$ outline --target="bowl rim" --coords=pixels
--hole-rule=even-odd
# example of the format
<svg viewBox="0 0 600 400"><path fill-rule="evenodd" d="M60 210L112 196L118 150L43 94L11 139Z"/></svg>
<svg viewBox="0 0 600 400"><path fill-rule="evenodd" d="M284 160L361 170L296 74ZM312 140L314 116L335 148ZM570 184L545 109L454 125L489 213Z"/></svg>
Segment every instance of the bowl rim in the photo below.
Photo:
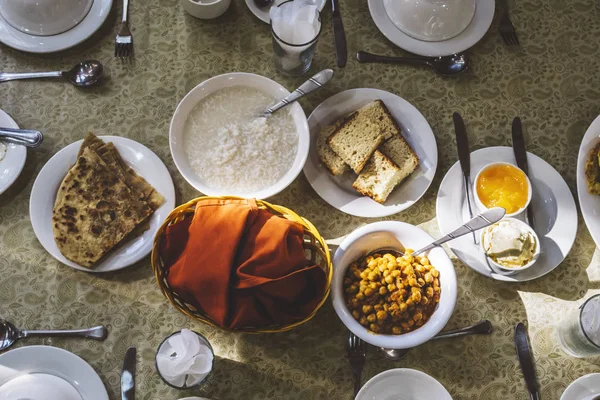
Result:
<svg viewBox="0 0 600 400"><path fill-rule="evenodd" d="M528 198L524 206L516 211L512 213L507 213L504 218L510 218L519 215L525 211L531 202L533 194L532 185L530 180L526 173L522 169L515 165L509 162L498 161L489 163L482 167L476 174L474 182L472 183L474 195L474 198L478 207L483 210L489 210L490 208L486 207L480 199L477 190L477 183L482 172L488 168L494 165L507 165L515 168L523 173L525 177L528 184Z"/></svg>
<svg viewBox="0 0 600 400"><path fill-rule="evenodd" d="M441 331L445 326L453 313L456 304L458 292L456 273L450 258L443 248L437 247L424 254L429 255L433 253L436 257L442 257L444 265L440 271L443 276L443 282L449 286L450 290L442 290L440 302L432 316L423 326L413 331L399 335L373 334L361 325L353 318L344 300L343 289L343 279L349 263L343 267L339 266L346 251L360 239L369 235L384 232L398 236L395 232L410 230L433 242L434 240L427 232L414 225L399 221L380 221L363 226L355 230L344 239L335 252L332 262L334 270L334 274L331 285L331 297L336 313L346 328L371 345L391 349L407 349L415 347L428 341Z"/></svg>
<svg viewBox="0 0 600 400"><path fill-rule="evenodd" d="M284 175L274 184L269 187L254 192L242 193L232 193L212 188L202 183L197 175L192 172L188 174L183 171L186 156L175 150L177 138L182 138L184 125L188 115L183 115L182 109L192 101L193 96L215 82L224 81L223 85L207 91L193 104L197 104L208 95L226 87L239 86L251 86L244 82L252 81L266 83L259 88L270 94L281 92L284 96L291 93L284 86L269 78L258 74L243 72L231 72L208 78L191 89L179 102L173 114L169 127L169 145L171 156L176 167L188 184L201 193L208 196L215 196L234 195L240 197L266 199L276 195L291 185L302 171L308 157L310 148L310 131L306 115L300 104L296 102L287 107L291 110L298 137L298 145L294 162ZM175 127L181 120L181 127Z"/></svg>

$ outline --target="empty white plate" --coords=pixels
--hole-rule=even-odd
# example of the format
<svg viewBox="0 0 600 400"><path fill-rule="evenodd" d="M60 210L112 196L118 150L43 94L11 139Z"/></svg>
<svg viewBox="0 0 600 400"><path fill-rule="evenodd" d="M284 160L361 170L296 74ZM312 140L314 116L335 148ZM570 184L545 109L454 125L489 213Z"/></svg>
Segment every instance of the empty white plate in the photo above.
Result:
<svg viewBox="0 0 600 400"><path fill-rule="evenodd" d="M600 373L592 373L579 378L570 384L561 396L560 400L588 400L596 395L600 395Z"/></svg>
<svg viewBox="0 0 600 400"><path fill-rule="evenodd" d="M452 400L451 395L437 380L425 373L414 369L399 368L385 371L370 379L361 389L357 395L355 400Z"/></svg>
<svg viewBox="0 0 600 400"><path fill-rule="evenodd" d="M105 272L117 270L133 264L145 257L152 251L154 236L165 219L175 206L175 193L173 183L168 170L162 161L153 152L143 145L130 139L114 136L101 136L102 141L114 143L125 162L131 167L161 194L165 198L165 202L150 218L149 223L150 227L144 233L117 246L92 269L85 268L69 260L63 256L55 242L52 227L52 214L57 192L69 169L75 164L79 150L83 140L78 141L67 146L55 154L44 166L37 177L32 189L30 200L30 217L34 232L42 245L51 255L62 263L76 269L92 272Z"/></svg>
<svg viewBox="0 0 600 400"><path fill-rule="evenodd" d="M6 147L6 153L4 157L0 162L0 194L6 191L16 180L22 171L26 161L27 151L25 146L8 143L3 143ZM15 121L7 114L4 111L0 110L0 127L7 128L13 128L18 129L19 127Z"/></svg>
<svg viewBox="0 0 600 400"><path fill-rule="evenodd" d="M433 179L437 167L438 155L435 137L429 125L421 113L411 104L397 95L382 90L361 88L343 91L327 99L316 108L308 119L311 136L310 152L304 168L304 173L314 190L329 204L347 214L362 217L383 217L403 211L419 200L429 187ZM322 165L316 150L316 140L320 130L338 119L348 115L370 102L381 98L396 121L401 126L403 135L419 158L419 167L397 187L391 193L384 204L379 203L353 189L352 185L357 176L351 170L340 176L334 176Z"/></svg>
<svg viewBox="0 0 600 400"><path fill-rule="evenodd" d="M0 387L0 400L20 399L35 400L82 400L82 398L73 386L63 379L53 375L42 373L33 373L31 374L21 375L7 382Z"/></svg>
<svg viewBox="0 0 600 400"><path fill-rule="evenodd" d="M585 176L585 166L590 152L600 141L600 115L591 124L583 138L580 146L577 164L577 188L580 207L587 227L596 245L600 246L600 195L595 195L588 192L587 182Z"/></svg>

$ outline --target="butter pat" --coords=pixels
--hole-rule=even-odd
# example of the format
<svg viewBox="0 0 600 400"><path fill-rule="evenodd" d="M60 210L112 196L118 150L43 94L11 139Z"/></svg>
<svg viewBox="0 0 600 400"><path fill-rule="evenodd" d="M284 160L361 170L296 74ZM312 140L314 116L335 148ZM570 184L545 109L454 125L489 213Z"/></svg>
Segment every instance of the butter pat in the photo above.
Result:
<svg viewBox="0 0 600 400"><path fill-rule="evenodd" d="M523 267L533 261L539 246L537 238L531 229L523 222L510 219L505 219L494 224L484 229L482 237L482 244L485 252L488 257L501 266L510 269L515 269Z"/></svg>

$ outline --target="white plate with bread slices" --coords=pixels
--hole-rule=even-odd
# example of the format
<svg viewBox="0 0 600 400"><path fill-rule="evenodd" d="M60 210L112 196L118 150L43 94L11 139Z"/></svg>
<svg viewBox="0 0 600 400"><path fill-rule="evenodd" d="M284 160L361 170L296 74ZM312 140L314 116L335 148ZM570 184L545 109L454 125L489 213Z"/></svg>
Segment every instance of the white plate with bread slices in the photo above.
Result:
<svg viewBox="0 0 600 400"><path fill-rule="evenodd" d="M378 89L359 88L343 91L327 99L316 108L308 119L311 136L311 149L303 171L313 189L329 204L347 214L362 217L384 217L403 211L419 200L429 187L434 177L438 160L436 140L431 128L421 113L411 104L397 95Z"/></svg>

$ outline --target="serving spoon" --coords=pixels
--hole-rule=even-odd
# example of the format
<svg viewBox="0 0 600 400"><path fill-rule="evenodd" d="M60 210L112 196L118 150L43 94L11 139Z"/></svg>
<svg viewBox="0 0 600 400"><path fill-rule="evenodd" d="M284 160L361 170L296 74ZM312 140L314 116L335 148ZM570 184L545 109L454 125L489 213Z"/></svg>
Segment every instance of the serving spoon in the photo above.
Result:
<svg viewBox="0 0 600 400"><path fill-rule="evenodd" d="M32 148L38 147L42 142L44 138L42 132L35 130L29 130L9 128L0 128L0 140Z"/></svg>
<svg viewBox="0 0 600 400"><path fill-rule="evenodd" d="M103 77L103 66L99 61L93 60L87 60L77 64L67 71L39 72L17 73L0 73L0 82L23 79L46 78L62 78L66 79L75 86L86 87L96 83Z"/></svg>
<svg viewBox="0 0 600 400"><path fill-rule="evenodd" d="M30 337L75 337L91 339L101 341L107 337L107 329L102 325L87 329L67 330L20 330L8 321L0 319L0 351L4 350L12 346L19 339Z"/></svg>
<svg viewBox="0 0 600 400"><path fill-rule="evenodd" d="M462 72L468 68L468 59L465 53L458 53L450 56L438 57L392 57L372 54L364 51L359 51L356 56L357 60L361 63L383 63L402 64L428 66L432 68L436 72L442 75L453 75Z"/></svg>

